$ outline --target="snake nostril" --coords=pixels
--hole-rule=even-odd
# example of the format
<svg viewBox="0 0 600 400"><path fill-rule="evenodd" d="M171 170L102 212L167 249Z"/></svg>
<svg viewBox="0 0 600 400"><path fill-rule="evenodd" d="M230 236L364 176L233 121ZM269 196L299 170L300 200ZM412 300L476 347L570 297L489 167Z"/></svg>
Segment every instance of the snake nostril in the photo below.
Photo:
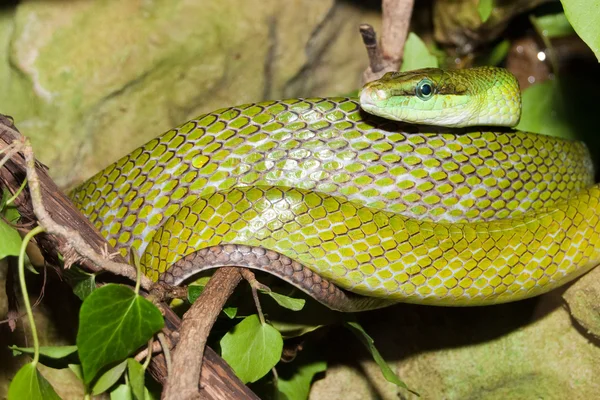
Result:
<svg viewBox="0 0 600 400"><path fill-rule="evenodd" d="M380 100L378 101L385 100L389 97L387 91L380 89L379 90L375 90L371 95L374 100Z"/></svg>
<svg viewBox="0 0 600 400"><path fill-rule="evenodd" d="M384 89L380 85L376 83L377 84L367 84L363 89L361 93L361 102L364 104L370 104L373 102L378 102L387 100L390 96L388 91Z"/></svg>

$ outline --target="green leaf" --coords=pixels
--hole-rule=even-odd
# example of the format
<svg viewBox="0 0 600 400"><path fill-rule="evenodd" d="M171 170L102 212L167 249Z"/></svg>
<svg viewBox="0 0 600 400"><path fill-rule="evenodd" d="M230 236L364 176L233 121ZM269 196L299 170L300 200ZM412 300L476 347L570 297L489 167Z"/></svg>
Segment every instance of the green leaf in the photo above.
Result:
<svg viewBox="0 0 600 400"><path fill-rule="evenodd" d="M195 285L189 285L187 289L187 293L188 303L193 304L201 294L204 290L205 286Z"/></svg>
<svg viewBox="0 0 600 400"><path fill-rule="evenodd" d="M77 267L73 266L67 270L63 271L63 276L64 275L67 281L72 288L75 295L77 295L82 301L86 299L96 288L96 284L95 279L96 275L88 273Z"/></svg>
<svg viewBox="0 0 600 400"><path fill-rule="evenodd" d="M541 32L540 33L545 36L549 38L555 38L569 36L574 34L575 32L572 26L571 26L564 13L558 13L554 14L550 14L544 15L538 17L532 16L535 20L535 21Z"/></svg>
<svg viewBox="0 0 600 400"><path fill-rule="evenodd" d="M77 346L40 346L40 362L44 365L52 368L59 369L66 368L69 363L77 362ZM25 353L25 354L34 355L34 348L25 348L14 346L9 346L15 356Z"/></svg>
<svg viewBox="0 0 600 400"><path fill-rule="evenodd" d="M438 67L438 62L436 57L432 55L422 40L415 34L410 32L404 48L404 58L402 64L401 71L408 71L422 68L433 67Z"/></svg>
<svg viewBox="0 0 600 400"><path fill-rule="evenodd" d="M16 229L6 223L4 220L0 219L0 260L8 256L18 256L22 240Z"/></svg>
<svg viewBox="0 0 600 400"><path fill-rule="evenodd" d="M488 66L494 66L500 64L506 57L510 48L510 40L504 40L499 43L487 54L478 59L477 62L478 65Z"/></svg>
<svg viewBox="0 0 600 400"><path fill-rule="evenodd" d="M120 379L124 372L127 366L127 360L124 361L111 368L103 374L100 377L94 385L93 384L92 393L94 395L98 395L108 390Z"/></svg>
<svg viewBox="0 0 600 400"><path fill-rule="evenodd" d="M83 382L83 372L82 368L80 364L68 364L68 367L74 374L79 380Z"/></svg>
<svg viewBox="0 0 600 400"><path fill-rule="evenodd" d="M299 299L290 297L274 292L270 290L261 290L261 293L267 294L271 297L281 306L285 308L289 309L293 311L298 311L302 310L306 302L304 299Z"/></svg>
<svg viewBox="0 0 600 400"><path fill-rule="evenodd" d="M237 313L237 307L224 307L222 311L228 318L232 319L236 317Z"/></svg>
<svg viewBox="0 0 600 400"><path fill-rule="evenodd" d="M347 321L344 325L351 330L365 346L372 356L374 360L380 368L386 380L410 391L413 393L418 395L417 393L408 388L408 386L395 374L374 345L374 341L357 322Z"/></svg>
<svg viewBox="0 0 600 400"><path fill-rule="evenodd" d="M10 400L20 400L24 399L35 400L60 400L60 397L56 393L48 381L43 377L32 363L28 363L21 368L17 373L10 384L7 399Z"/></svg>
<svg viewBox="0 0 600 400"><path fill-rule="evenodd" d="M144 389L145 396L145 400L159 400L160 398L160 391L158 395L154 395L146 386Z"/></svg>
<svg viewBox="0 0 600 400"><path fill-rule="evenodd" d="M522 112L521 119L516 128L520 130L571 139L575 137L566 115L561 91L557 81L555 80L532 85L522 92Z"/></svg>
<svg viewBox="0 0 600 400"><path fill-rule="evenodd" d="M159 309L147 300L133 292L130 288L114 284L109 284L93 291L83 303L80 310L79 327L77 338L77 344L84 373L85 383L91 382L101 368L107 365L124 359L141 346L145 344L152 336L164 326L164 320Z"/></svg>
<svg viewBox="0 0 600 400"><path fill-rule="evenodd" d="M327 363L323 360L319 360L299 366L293 375L286 379L280 376L277 382L277 388L280 393L280 398L282 393L287 400L306 400L308 397L313 377L318 373L325 371L327 367Z"/></svg>
<svg viewBox="0 0 600 400"><path fill-rule="evenodd" d="M110 394L110 399L113 400L133 400L131 389L128 385L122 384L116 387Z"/></svg>
<svg viewBox="0 0 600 400"><path fill-rule="evenodd" d="M131 387L132 392L136 400L144 400L145 396L145 388L144 384L145 374L145 369L139 362L132 358L128 358L127 362L128 370L129 384Z"/></svg>
<svg viewBox="0 0 600 400"><path fill-rule="evenodd" d="M280 359L283 347L283 340L280 333L274 328L267 324L261 324L256 314L247 317L238 324L223 337L220 342L222 351L222 356L233 369L238 377L245 383L254 382L266 375L277 363Z"/></svg>
<svg viewBox="0 0 600 400"><path fill-rule="evenodd" d="M40 356L44 356L49 358L58 359L64 358L76 352L78 347L73 345L71 346L40 346L39 350ZM19 355L23 353L30 354L34 354L34 349L30 347L26 348L16 346L12 345L14 346L9 346L9 349L13 350L13 355Z"/></svg>
<svg viewBox="0 0 600 400"><path fill-rule="evenodd" d="M343 313L336 312L325 307L315 301L307 298L306 305L302 311L291 314L288 310L281 307L272 302L265 302L263 308L269 316L269 323L280 332L285 339L301 336L314 331L324 326L342 323L345 319Z"/></svg>
<svg viewBox="0 0 600 400"><path fill-rule="evenodd" d="M600 4L597 0L593 1L585 0L561 0L567 19L581 39L590 47L600 62L600 24L597 22L600 21Z"/></svg>
<svg viewBox="0 0 600 400"><path fill-rule="evenodd" d="M21 216L17 209L17 208L9 206L8 208L4 209L4 215L7 220L12 223L17 223Z"/></svg>
<svg viewBox="0 0 600 400"><path fill-rule="evenodd" d="M481 22L484 23L488 20L493 10L494 6L494 0L479 0L477 8L478 13L481 19Z"/></svg>
<svg viewBox="0 0 600 400"><path fill-rule="evenodd" d="M325 325L313 325L300 323L296 324L285 321L272 321L272 325L281 333L283 337L287 339L302 336L309 333L314 331L324 326Z"/></svg>
<svg viewBox="0 0 600 400"><path fill-rule="evenodd" d="M187 292L187 298L189 303L194 303L202 293L204 291L205 285L189 285ZM222 311L227 317L231 319L235 318L237 311L237 307L225 307Z"/></svg>

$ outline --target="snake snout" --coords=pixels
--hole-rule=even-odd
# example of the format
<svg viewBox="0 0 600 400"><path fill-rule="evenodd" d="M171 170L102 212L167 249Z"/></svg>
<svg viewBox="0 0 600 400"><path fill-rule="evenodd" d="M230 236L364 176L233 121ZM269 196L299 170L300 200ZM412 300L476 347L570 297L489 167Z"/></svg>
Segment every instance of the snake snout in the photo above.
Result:
<svg viewBox="0 0 600 400"><path fill-rule="evenodd" d="M375 105L378 101L379 102L387 100L391 97L389 91L384 89L381 85L375 84L367 84L362 90L360 94L360 100L361 104Z"/></svg>

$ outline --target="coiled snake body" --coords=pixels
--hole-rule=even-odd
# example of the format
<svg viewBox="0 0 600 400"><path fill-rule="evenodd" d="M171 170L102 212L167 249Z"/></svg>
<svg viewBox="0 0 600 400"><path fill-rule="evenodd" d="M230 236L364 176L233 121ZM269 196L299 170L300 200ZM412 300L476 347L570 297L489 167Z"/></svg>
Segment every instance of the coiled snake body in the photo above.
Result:
<svg viewBox="0 0 600 400"><path fill-rule="evenodd" d="M474 125L514 125L520 116L520 98L514 78L502 69L485 68L461 71L426 70L389 75L364 87L360 100L345 98L295 99L257 103L218 110L188 122L147 143L91 178L72 194L75 203L115 246L136 251L148 276L177 284L201 270L228 265L262 269L281 277L335 310L356 311L380 307L396 302L470 306L512 301L545 293L588 271L600 261L600 187L592 185L593 171L587 148L581 143L507 129L426 127L391 120L459 127Z"/></svg>

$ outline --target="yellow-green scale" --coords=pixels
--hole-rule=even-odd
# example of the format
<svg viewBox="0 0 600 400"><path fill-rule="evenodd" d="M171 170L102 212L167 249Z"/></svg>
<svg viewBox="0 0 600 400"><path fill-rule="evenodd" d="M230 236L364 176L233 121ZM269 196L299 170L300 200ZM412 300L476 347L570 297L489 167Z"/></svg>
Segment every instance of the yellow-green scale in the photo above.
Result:
<svg viewBox="0 0 600 400"><path fill-rule="evenodd" d="M592 183L592 167L586 147L580 143L513 131L484 132L474 131L452 132L445 128L427 134L414 127L366 115L352 98L278 100L229 108L204 115L162 135L100 172L72 194L77 205L115 246L139 251L148 275L155 279L175 260L200 248L222 243L259 245L285 254L343 287L371 295L436 304L479 304L509 300L536 294L539 287L548 290L586 270L597 255L597 189L586 190ZM527 212L537 212L533 217L522 217Z"/></svg>

